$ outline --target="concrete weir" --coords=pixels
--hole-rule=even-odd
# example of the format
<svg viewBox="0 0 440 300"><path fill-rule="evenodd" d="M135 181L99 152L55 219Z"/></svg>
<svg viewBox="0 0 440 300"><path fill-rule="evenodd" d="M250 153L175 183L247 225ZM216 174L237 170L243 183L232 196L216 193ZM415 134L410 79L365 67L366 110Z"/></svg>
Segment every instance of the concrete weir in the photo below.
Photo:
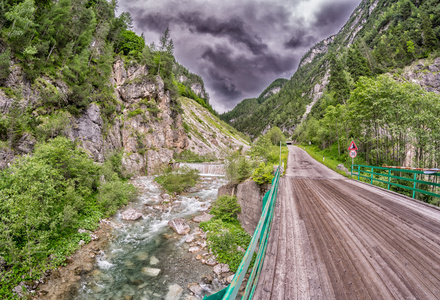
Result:
<svg viewBox="0 0 440 300"><path fill-rule="evenodd" d="M226 171L224 165L225 164L217 163L178 163L178 167L181 167L186 166L192 169L198 170L202 176L224 176L226 175Z"/></svg>

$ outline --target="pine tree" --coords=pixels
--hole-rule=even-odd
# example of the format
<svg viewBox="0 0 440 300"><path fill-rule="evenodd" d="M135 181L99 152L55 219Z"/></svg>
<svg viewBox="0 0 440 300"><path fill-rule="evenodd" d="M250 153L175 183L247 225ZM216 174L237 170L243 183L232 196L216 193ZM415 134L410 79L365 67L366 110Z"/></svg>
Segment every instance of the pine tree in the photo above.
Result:
<svg viewBox="0 0 440 300"><path fill-rule="evenodd" d="M330 76L329 89L335 92L335 95L339 102L345 104L345 101L348 99L350 92L349 84L344 72L343 64L338 60L334 54L331 54L329 59L330 61L330 69L331 67Z"/></svg>
<svg viewBox="0 0 440 300"><path fill-rule="evenodd" d="M353 46L349 48L347 55L346 65L349 72L352 74L354 81L358 80L360 76L369 76L371 75L371 71L368 65L368 61L367 60L362 54L359 49L357 45L353 45Z"/></svg>

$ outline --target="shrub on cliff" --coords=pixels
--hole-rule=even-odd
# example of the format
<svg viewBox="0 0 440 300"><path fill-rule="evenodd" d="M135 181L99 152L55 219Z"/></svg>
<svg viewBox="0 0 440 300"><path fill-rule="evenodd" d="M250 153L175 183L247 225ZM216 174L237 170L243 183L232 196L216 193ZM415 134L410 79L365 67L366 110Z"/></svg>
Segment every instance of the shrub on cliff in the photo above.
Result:
<svg viewBox="0 0 440 300"><path fill-rule="evenodd" d="M217 218L227 222L233 222L237 220L238 213L241 213L241 208L237 201L237 199L235 196L231 196L223 195L218 198L212 205L210 213L214 215Z"/></svg>

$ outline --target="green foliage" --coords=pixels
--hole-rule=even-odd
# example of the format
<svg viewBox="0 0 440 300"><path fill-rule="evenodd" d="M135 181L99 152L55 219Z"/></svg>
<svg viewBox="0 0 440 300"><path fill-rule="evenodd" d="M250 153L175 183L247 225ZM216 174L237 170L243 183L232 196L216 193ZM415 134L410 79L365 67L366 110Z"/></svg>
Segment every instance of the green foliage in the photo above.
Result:
<svg viewBox="0 0 440 300"><path fill-rule="evenodd" d="M252 170L252 163L245 157L240 155L239 151L236 151L226 157L225 163L226 175L227 179L231 182L238 183L243 181L250 177Z"/></svg>
<svg viewBox="0 0 440 300"><path fill-rule="evenodd" d="M286 139L283 133L277 126L273 127L268 131L266 135L269 140L271 141L272 145L277 146L279 146L281 141L281 143L285 143Z"/></svg>
<svg viewBox="0 0 440 300"><path fill-rule="evenodd" d="M143 38L138 36L132 31L128 30L123 30L120 35L120 38L116 47L118 51L122 51L126 56L130 53L134 54L137 53L142 53L142 51L145 46L145 42Z"/></svg>
<svg viewBox="0 0 440 300"><path fill-rule="evenodd" d="M240 251L238 247L246 250L251 240L251 236L236 222L231 223L223 221L220 219L213 219L210 221L200 223L200 227L207 232L207 239L210 250L217 256L216 260L221 263L225 263L229 265L231 271L236 272L244 256L244 252ZM251 261L251 268L253 264Z"/></svg>
<svg viewBox="0 0 440 300"><path fill-rule="evenodd" d="M237 198L234 196L230 196L224 195L217 198L217 200L212 203L212 207L210 211L215 217L223 221L228 222L233 222L237 220L237 215L241 212L241 208L237 201Z"/></svg>
<svg viewBox="0 0 440 300"><path fill-rule="evenodd" d="M10 54L11 54L9 49L7 49L7 50L0 54L0 82L8 78L8 77L10 73Z"/></svg>
<svg viewBox="0 0 440 300"><path fill-rule="evenodd" d="M129 112L128 115L129 118L132 118L138 115L140 115L144 113L144 111L140 108L138 108L134 110Z"/></svg>
<svg viewBox="0 0 440 300"><path fill-rule="evenodd" d="M261 162L257 168L253 171L252 175L252 179L258 184L260 184L271 183L274 176L273 173L273 169L272 165L267 165L263 162Z"/></svg>
<svg viewBox="0 0 440 300"><path fill-rule="evenodd" d="M191 187L195 186L199 177L198 171L191 169L187 167L183 167L178 169L179 170L173 171L167 170L164 175L157 176L154 180L158 183L169 193L180 193Z"/></svg>
<svg viewBox="0 0 440 300"><path fill-rule="evenodd" d="M115 172L120 164L120 157L112 156L102 167L92 161L85 152L79 149L69 140L63 137L58 137L48 142L37 144L33 156L24 156L16 160L11 167L0 172L0 201L2 205L0 209L0 255L6 260L8 267L0 272L3 287L0 291L0 298L10 298L12 289L19 281L37 279L48 268L55 268L63 262L66 255L71 254L78 246L79 240L90 241L90 236L78 233L78 228L95 229L101 217L114 213L117 207L133 199L136 195L134 187L122 181Z"/></svg>

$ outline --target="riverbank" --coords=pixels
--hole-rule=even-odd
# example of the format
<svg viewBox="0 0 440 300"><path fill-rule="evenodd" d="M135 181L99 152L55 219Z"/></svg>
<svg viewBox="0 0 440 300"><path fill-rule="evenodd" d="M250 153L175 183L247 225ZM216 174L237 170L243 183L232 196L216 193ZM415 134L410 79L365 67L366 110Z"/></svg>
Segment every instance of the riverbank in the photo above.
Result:
<svg viewBox="0 0 440 300"><path fill-rule="evenodd" d="M187 194L173 198L163 193L150 177L142 177L134 180L133 184L141 190L139 199L125 207L109 220L102 221L98 230L92 234L98 239L84 246L68 259L66 267L60 267L47 277L47 283L41 284L34 299L111 299L110 294L115 299L142 299L141 295L147 299L202 299L203 295L209 294L224 287L227 283L227 278L234 274L227 271L226 267L218 264L206 248L206 236L199 227L196 216L208 210L212 201L216 198L218 189L225 181L218 178L204 178L201 183ZM184 235L175 234L168 226L168 221L183 216L191 231ZM121 218L121 213L131 207L143 215L138 221L126 221Z"/></svg>

